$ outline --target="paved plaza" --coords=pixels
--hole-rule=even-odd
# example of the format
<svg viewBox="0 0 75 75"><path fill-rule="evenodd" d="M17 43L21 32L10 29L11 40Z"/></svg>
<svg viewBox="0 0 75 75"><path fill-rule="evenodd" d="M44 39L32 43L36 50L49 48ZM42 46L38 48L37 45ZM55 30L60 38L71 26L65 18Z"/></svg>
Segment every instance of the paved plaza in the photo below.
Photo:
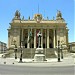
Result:
<svg viewBox="0 0 75 75"><path fill-rule="evenodd" d="M62 59L61 60L59 63L57 58L51 58L45 59L48 61L38 62L34 62L33 59L24 59L23 57L22 61L24 62L19 63L19 60L21 59L17 58L18 59L12 58L2 58L2 56L1 58L2 54L0 54L0 64L9 65L15 65L28 66L38 66L39 68L39 66L43 67L44 65L44 67L53 66L68 66L72 65L70 66L75 65L75 53L70 53L68 54Z"/></svg>

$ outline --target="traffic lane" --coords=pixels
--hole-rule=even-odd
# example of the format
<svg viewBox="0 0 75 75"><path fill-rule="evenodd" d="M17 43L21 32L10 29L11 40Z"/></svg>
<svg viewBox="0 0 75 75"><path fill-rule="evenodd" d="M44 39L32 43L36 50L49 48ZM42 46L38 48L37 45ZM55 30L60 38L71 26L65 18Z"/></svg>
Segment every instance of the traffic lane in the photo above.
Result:
<svg viewBox="0 0 75 75"><path fill-rule="evenodd" d="M29 75L27 74L34 75L47 75L54 74L58 74L63 75L61 74L65 75L64 74L68 75L72 74L70 75L74 75L74 66L62 66L58 67L60 66L56 67L35 67L23 66L19 66L5 65L0 65L0 74L19 74L19 75L23 74L27 75L25 74Z"/></svg>

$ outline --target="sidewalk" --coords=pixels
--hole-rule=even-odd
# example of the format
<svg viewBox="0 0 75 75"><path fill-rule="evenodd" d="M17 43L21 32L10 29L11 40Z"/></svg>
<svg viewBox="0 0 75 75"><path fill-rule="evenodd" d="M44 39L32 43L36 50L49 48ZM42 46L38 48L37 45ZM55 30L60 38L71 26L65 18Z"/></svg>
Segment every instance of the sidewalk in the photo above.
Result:
<svg viewBox="0 0 75 75"><path fill-rule="evenodd" d="M25 59L21 60L24 62L20 63L19 62L19 57L18 59L10 58L1 58L0 56L0 64L13 65L26 66L34 66L43 67L56 66L68 66L75 65L75 60L74 62L75 58L72 57L72 54L71 54L66 57L63 58L65 59L61 59L61 61L59 63L57 58L50 58L46 60L48 61L40 62L35 62L31 60L33 59Z"/></svg>

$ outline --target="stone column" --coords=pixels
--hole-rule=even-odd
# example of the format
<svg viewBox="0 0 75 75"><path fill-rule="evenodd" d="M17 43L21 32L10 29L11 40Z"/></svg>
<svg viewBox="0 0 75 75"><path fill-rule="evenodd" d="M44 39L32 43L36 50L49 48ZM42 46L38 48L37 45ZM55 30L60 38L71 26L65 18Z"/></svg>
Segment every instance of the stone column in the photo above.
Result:
<svg viewBox="0 0 75 75"><path fill-rule="evenodd" d="M66 44L68 48L68 30L66 30Z"/></svg>
<svg viewBox="0 0 75 75"><path fill-rule="evenodd" d="M57 38L57 47L58 45L58 41L60 41L60 32L58 28L57 30L57 36L56 34Z"/></svg>
<svg viewBox="0 0 75 75"><path fill-rule="evenodd" d="M54 39L53 41L54 45L54 49L56 45L55 44L55 29L53 30L54 34Z"/></svg>
<svg viewBox="0 0 75 75"><path fill-rule="evenodd" d="M57 39L57 45L56 48L58 45L58 37L59 39L58 32L58 28L57 31L57 37L56 35Z"/></svg>
<svg viewBox="0 0 75 75"><path fill-rule="evenodd" d="M22 33L21 44L23 47L23 41L24 43L23 36L23 30L22 28Z"/></svg>
<svg viewBox="0 0 75 75"><path fill-rule="evenodd" d="M47 29L45 29L45 48L47 48L47 31L46 33Z"/></svg>
<svg viewBox="0 0 75 75"><path fill-rule="evenodd" d="M42 33L41 42L41 48L43 48L43 29L41 29L41 35Z"/></svg>
<svg viewBox="0 0 75 75"><path fill-rule="evenodd" d="M34 48L36 48L36 29L34 29Z"/></svg>
<svg viewBox="0 0 75 75"><path fill-rule="evenodd" d="M10 35L10 47L11 47L13 39L12 40L12 35Z"/></svg>
<svg viewBox="0 0 75 75"><path fill-rule="evenodd" d="M57 46L57 29L55 29L55 46Z"/></svg>
<svg viewBox="0 0 75 75"><path fill-rule="evenodd" d="M47 29L47 48L49 48L49 29Z"/></svg>
<svg viewBox="0 0 75 75"><path fill-rule="evenodd" d="M23 30L25 29L22 29L22 42L23 40Z"/></svg>
<svg viewBox="0 0 75 75"><path fill-rule="evenodd" d="M18 29L18 34L17 32L18 37L17 35L17 41L18 39L17 43L18 49L20 46L20 29Z"/></svg>
<svg viewBox="0 0 75 75"><path fill-rule="evenodd" d="M30 30L28 28L28 37L27 44L27 48L31 48L29 46L29 41L28 43L29 39L29 32Z"/></svg>

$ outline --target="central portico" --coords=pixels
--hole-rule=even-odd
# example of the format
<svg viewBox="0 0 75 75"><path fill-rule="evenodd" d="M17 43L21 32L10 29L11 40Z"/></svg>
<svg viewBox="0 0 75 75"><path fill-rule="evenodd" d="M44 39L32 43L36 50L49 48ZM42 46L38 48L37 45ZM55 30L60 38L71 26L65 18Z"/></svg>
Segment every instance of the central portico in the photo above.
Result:
<svg viewBox="0 0 75 75"><path fill-rule="evenodd" d="M66 21L62 18L62 15L60 11L57 12L56 19L53 18L52 20L49 20L47 16L47 19L44 19L42 15L43 14L35 14L33 18L34 19L30 19L30 17L26 20L25 18L24 20L24 16L21 20L20 16L20 12L17 10L15 13L15 17L13 18L11 23L9 24L11 25L8 30L8 47L9 49L14 42L15 40L16 42L16 44L19 49L20 45L20 41L22 43L21 46L23 46L25 48L37 48L38 46L38 40L37 33L40 31L42 35L41 40L41 47L44 48L56 48L56 47L58 44L58 40L61 40L59 41L67 46L68 46L68 30L66 25L68 24L64 22ZM29 43L30 37L30 32L32 33L32 37L30 42Z"/></svg>

